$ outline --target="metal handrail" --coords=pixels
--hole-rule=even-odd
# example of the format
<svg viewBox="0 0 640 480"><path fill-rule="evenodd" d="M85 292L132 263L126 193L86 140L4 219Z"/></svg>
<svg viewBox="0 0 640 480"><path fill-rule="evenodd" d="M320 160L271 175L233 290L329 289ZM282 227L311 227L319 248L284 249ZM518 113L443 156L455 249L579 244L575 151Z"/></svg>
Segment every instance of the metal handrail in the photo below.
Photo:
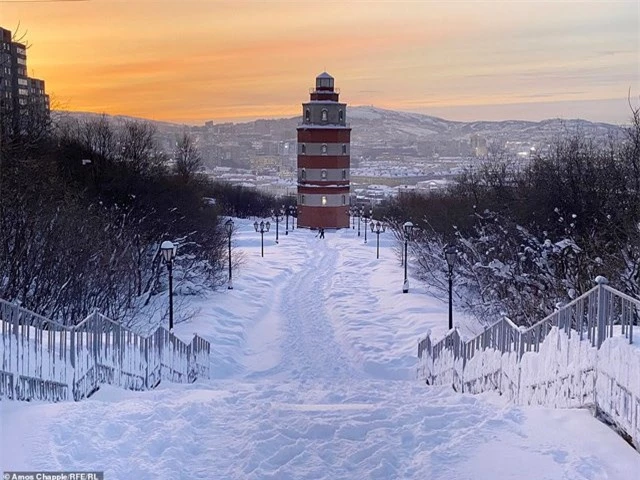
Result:
<svg viewBox="0 0 640 480"><path fill-rule="evenodd" d="M559 310L548 315L546 317L532 325L522 332L525 333L533 329L539 325L549 321L552 317L556 316L559 311L568 309L580 301L585 299L588 297L598 289L598 284L585 293L568 303L562 306ZM604 287L607 288L606 284ZM515 328L519 328L517 327L514 325Z"/></svg>
<svg viewBox="0 0 640 480"><path fill-rule="evenodd" d="M1 315L4 310L1 307L9 309L17 309L18 312L27 315L31 318L37 319L43 324L51 325L52 324L62 329L68 329L69 325L65 325L57 321L49 319L43 316L31 311L24 308L17 304L1 299L0 300L0 320L2 320Z"/></svg>
<svg viewBox="0 0 640 480"><path fill-rule="evenodd" d="M630 296L613 288L608 285L603 285L603 288L607 291L614 294L619 297L636 304L639 308L640 306L640 300L636 298Z"/></svg>
<svg viewBox="0 0 640 480"><path fill-rule="evenodd" d="M74 326L62 325L0 298L0 398L55 401L69 399L79 400L88 397L103 383L114 384L128 389L141 390L156 387L162 378L172 381L191 382L199 378L209 378L211 346L209 342L195 334L190 343L186 343L163 327L159 327L150 335L146 337L135 332L96 311Z"/></svg>
<svg viewBox="0 0 640 480"><path fill-rule="evenodd" d="M488 390L498 390L512 400L525 404L548 401L537 392L549 390L560 397L563 406L594 407L633 439L634 444L640 451L640 429L632 426L640 424L640 411L632 405L640 405L640 396L631 388L629 374L616 377L609 368L607 361L600 363L600 354L586 354L594 363L585 366L571 361L568 348L603 350L606 359L611 348L619 348L615 343L604 348L606 339L619 336L633 343L633 331L640 318L640 300L618 291L606 284L606 280L602 277L597 280L598 285L526 329L517 327L509 318L504 318L485 328L484 332L466 341L461 340L457 329L451 330L434 345L429 335L418 342L418 376L428 384L452 385L456 390L477 393ZM521 375L524 357L529 351L538 353L551 331L558 335L557 345L553 342L546 347L563 351L555 361L565 361L560 368L571 370L563 377L557 378L550 372L551 377L541 379L541 383ZM487 350L490 359L496 353L500 360L486 362L482 356L467 369L469 362ZM527 363L547 361L528 356ZM620 325L620 329L614 329L614 325ZM560 341L561 334L566 340ZM549 405L555 406L554 399Z"/></svg>

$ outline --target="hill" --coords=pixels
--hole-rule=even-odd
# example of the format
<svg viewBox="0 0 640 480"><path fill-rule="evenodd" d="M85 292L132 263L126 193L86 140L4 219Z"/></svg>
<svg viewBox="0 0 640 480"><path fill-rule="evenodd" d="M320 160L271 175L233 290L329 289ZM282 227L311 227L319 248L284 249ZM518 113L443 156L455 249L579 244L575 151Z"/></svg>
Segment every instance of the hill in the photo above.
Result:
<svg viewBox="0 0 640 480"><path fill-rule="evenodd" d="M516 120L463 122L452 121L423 114L402 112L369 106L348 107L347 119L352 129L352 144L351 155L356 164L361 160L392 160L431 159L439 157L465 157L484 154L493 147L515 155L532 149L542 150L557 137L581 133L599 143L621 133L620 126L577 119L550 119L537 122ZM299 117L274 119L260 119L252 122L215 124L210 122L201 126L193 126L148 120L157 126L163 144L168 147L172 146L176 135L187 129L197 137L203 156L213 165L222 165L250 168L252 160L256 155L278 155L293 158L295 149L296 133ZM56 112L56 116L82 120L94 118L98 114L82 112ZM115 123L131 117L115 116L111 117Z"/></svg>

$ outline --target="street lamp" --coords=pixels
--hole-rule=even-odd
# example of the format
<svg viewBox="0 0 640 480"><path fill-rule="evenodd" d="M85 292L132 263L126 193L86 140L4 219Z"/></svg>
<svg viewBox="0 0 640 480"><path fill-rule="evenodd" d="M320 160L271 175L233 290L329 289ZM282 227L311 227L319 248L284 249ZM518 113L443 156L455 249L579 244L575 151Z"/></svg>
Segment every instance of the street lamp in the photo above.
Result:
<svg viewBox="0 0 640 480"><path fill-rule="evenodd" d="M361 218L363 214L364 210L362 207L356 207L356 215L358 219L358 230L357 234L359 238L360 237L361 225Z"/></svg>
<svg viewBox="0 0 640 480"><path fill-rule="evenodd" d="M455 245L448 245L444 251L445 256L448 267L449 293L449 330L453 329L452 299L452 284L453 270L455 263L457 259L457 249Z"/></svg>
<svg viewBox="0 0 640 480"><path fill-rule="evenodd" d="M367 222L372 216L372 209L369 209L368 213L365 211L363 215L364 221L364 242L366 245L367 241L367 230L366 225L367 227Z"/></svg>
<svg viewBox="0 0 640 480"><path fill-rule="evenodd" d="M410 238L414 226L412 222L406 221L403 226L404 236L404 274L403 293L408 293L409 287L409 283L408 279L407 270L408 256L407 258L408 241Z"/></svg>
<svg viewBox="0 0 640 480"><path fill-rule="evenodd" d="M278 244L279 242L279 230L278 226L281 219L282 213L278 207L273 210L273 214L272 218L275 220L276 224L276 236L275 243Z"/></svg>
<svg viewBox="0 0 640 480"><path fill-rule="evenodd" d="M262 221L258 224L257 220L254 223L254 227L256 232L261 233L261 256L264 257L264 233L269 231L271 225L269 221L266 222Z"/></svg>
<svg viewBox="0 0 640 480"><path fill-rule="evenodd" d="M290 206L291 226L291 227L292 232L295 228L295 220L297 211L297 207L293 205Z"/></svg>
<svg viewBox="0 0 640 480"><path fill-rule="evenodd" d="M168 270L169 278L169 331L172 332L173 330L173 279L172 272L173 262L176 255L176 251L177 247L170 241L164 241L161 245L160 250L164 261L167 266Z"/></svg>
<svg viewBox="0 0 640 480"><path fill-rule="evenodd" d="M228 235L228 256L229 262L228 269L229 267L228 280L228 289L233 289L232 278L232 269L231 246L231 240L233 229L234 224L232 219L228 219L225 223L225 229Z"/></svg>
<svg viewBox="0 0 640 480"><path fill-rule="evenodd" d="M282 211L285 213L286 219L286 226L285 235L288 235L289 225L289 209L287 206L283 205L282 207Z"/></svg>
<svg viewBox="0 0 640 480"><path fill-rule="evenodd" d="M379 259L379 237L380 233L384 233L386 228L384 224L382 224L378 221L374 224L373 220L370 224L370 227L372 232L377 234L377 257L375 258Z"/></svg>

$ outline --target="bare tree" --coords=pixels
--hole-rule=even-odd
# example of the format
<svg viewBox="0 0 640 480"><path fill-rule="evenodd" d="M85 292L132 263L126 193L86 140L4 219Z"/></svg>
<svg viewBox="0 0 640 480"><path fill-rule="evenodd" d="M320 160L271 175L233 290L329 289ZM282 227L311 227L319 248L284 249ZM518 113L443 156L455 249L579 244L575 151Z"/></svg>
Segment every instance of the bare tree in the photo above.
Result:
<svg viewBox="0 0 640 480"><path fill-rule="evenodd" d="M202 165L202 161L194 140L192 136L185 131L179 139L178 139L174 153L175 165L175 171L185 182L194 177L200 169Z"/></svg>
<svg viewBox="0 0 640 480"><path fill-rule="evenodd" d="M137 172L146 172L153 171L158 167L164 164L165 158L157 148L155 140L156 128L153 124L140 121L126 120L119 131L119 135L117 140L119 148L117 158L132 165Z"/></svg>

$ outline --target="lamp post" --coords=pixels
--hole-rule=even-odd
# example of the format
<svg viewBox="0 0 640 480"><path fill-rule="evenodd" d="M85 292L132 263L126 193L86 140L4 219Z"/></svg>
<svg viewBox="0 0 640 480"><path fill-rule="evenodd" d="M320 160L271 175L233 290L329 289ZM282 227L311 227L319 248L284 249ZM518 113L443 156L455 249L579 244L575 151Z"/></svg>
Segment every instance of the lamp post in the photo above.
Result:
<svg viewBox="0 0 640 480"><path fill-rule="evenodd" d="M409 289L409 284L407 272L407 268L408 258L407 259L408 241L414 227L413 222L406 221L403 226L404 236L404 274L403 293L408 293Z"/></svg>
<svg viewBox="0 0 640 480"><path fill-rule="evenodd" d="M370 224L371 231L377 235L377 257L375 258L379 259L379 237L380 233L384 233L386 228L384 224L382 224L378 221L374 224L373 220Z"/></svg>
<svg viewBox="0 0 640 480"><path fill-rule="evenodd" d="M279 242L279 230L278 225L279 227L279 222L281 221L282 213L279 208L275 208L273 211L273 216L271 217L275 220L276 224L276 236L275 243L278 244Z"/></svg>
<svg viewBox="0 0 640 480"><path fill-rule="evenodd" d="M366 245L367 241L367 222L372 216L372 209L369 209L368 214L367 213L365 210L364 215L364 242Z"/></svg>
<svg viewBox="0 0 640 480"><path fill-rule="evenodd" d="M445 256L448 267L449 293L449 330L453 329L452 299L452 284L453 270L455 263L457 259L457 249L455 245L448 245L444 251Z"/></svg>
<svg viewBox="0 0 640 480"><path fill-rule="evenodd" d="M228 289L233 289L232 278L232 269L231 246L231 239L234 225L232 219L228 219L225 223L225 229L228 235L228 267L229 271L228 276Z"/></svg>
<svg viewBox="0 0 640 480"><path fill-rule="evenodd" d="M360 237L361 225L361 220L363 213L364 209L361 207L356 207L356 215L358 219L358 229L357 233L358 237Z"/></svg>
<svg viewBox="0 0 640 480"><path fill-rule="evenodd" d="M289 209L287 206L283 205L282 207L282 211L285 213L286 221L286 226L285 235L288 235L289 225Z"/></svg>
<svg viewBox="0 0 640 480"><path fill-rule="evenodd" d="M295 220L297 211L297 207L293 205L291 206L290 206L291 226L291 227L292 232L295 228Z"/></svg>
<svg viewBox="0 0 640 480"><path fill-rule="evenodd" d="M261 256L264 257L264 233L269 231L271 225L269 221L266 222L262 221L258 224L257 220L254 223L254 227L255 231L261 234Z"/></svg>
<svg viewBox="0 0 640 480"><path fill-rule="evenodd" d="M164 261L167 266L168 270L169 278L169 331L172 332L173 330L173 280L172 272L173 262L175 258L176 254L176 246L170 241L164 241L161 245L160 249Z"/></svg>

